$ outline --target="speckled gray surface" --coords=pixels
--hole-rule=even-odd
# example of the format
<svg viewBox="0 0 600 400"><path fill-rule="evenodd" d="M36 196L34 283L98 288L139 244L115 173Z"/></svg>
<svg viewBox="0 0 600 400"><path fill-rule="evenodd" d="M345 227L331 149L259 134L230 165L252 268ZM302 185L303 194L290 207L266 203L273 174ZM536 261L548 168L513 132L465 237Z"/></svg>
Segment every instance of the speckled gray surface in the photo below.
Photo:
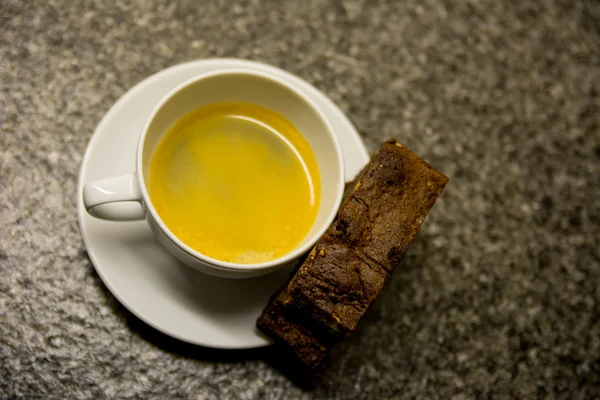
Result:
<svg viewBox="0 0 600 400"><path fill-rule="evenodd" d="M401 1L352 0L292 2L257 0L244 2L146 1L87 2L70 1L26 2L2 0L0 12L0 398L186 398L211 399L558 398L600 398L600 5L596 0L482 1L435 0ZM370 314L362 332L339 348L324 378L311 390L299 388L269 363L269 350L227 353L192 347L160 335L127 313L103 286L88 259L78 231L75 194L78 169L87 143L102 114L130 87L152 73L184 61L217 56L249 58L276 65L302 76L324 91L346 111L373 151L383 139L395 136L452 178L397 274Z"/></svg>

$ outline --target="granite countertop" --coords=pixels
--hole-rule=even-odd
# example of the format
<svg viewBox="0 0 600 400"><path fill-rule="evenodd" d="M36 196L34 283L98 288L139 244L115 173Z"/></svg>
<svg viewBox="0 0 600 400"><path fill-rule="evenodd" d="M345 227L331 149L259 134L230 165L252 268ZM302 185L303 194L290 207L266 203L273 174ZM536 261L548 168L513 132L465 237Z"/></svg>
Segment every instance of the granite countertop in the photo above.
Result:
<svg viewBox="0 0 600 400"><path fill-rule="evenodd" d="M26 2L3 0L0 7L0 398L181 398L218 399L553 398L600 398L600 6L596 0L476 1L442 0L398 1L335 0L295 1L70 1ZM127 89L151 74L180 62L211 57L247 58L273 64L301 76L329 95L351 118L372 152L385 138L396 137L452 179L391 282L368 315L363 331L337 349L329 369L313 389L298 386L269 362L269 349L228 353L191 346L158 333L128 313L104 287L85 253L76 218L76 184L82 155L98 121Z"/></svg>

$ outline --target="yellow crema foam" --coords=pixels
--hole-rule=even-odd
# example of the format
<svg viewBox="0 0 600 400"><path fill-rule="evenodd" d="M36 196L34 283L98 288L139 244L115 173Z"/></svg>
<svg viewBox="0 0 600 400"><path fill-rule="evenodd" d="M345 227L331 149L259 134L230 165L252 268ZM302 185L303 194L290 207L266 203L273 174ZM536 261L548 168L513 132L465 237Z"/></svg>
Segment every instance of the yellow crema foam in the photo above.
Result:
<svg viewBox="0 0 600 400"><path fill-rule="evenodd" d="M237 263L259 263L276 259L293 250L304 238L312 226L319 208L321 186L318 165L310 146L294 126L282 116L268 109L247 103L220 103L202 107L184 116L168 130L154 151L150 165L149 180L150 197L161 219L172 232L187 245L201 253L219 260Z"/></svg>

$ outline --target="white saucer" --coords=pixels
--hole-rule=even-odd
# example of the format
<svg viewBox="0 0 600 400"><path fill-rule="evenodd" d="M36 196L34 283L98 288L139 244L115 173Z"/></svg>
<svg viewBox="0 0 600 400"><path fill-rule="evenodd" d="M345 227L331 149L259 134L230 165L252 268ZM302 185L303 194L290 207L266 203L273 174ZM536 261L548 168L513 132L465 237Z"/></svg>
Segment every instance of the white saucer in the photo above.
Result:
<svg viewBox="0 0 600 400"><path fill-rule="evenodd" d="M230 280L210 277L181 264L166 252L157 242L145 222L108 222L93 218L86 213L82 201L82 187L92 180L130 173L134 171L136 147L139 135L148 116L158 101L175 86L196 75L216 70L242 67L265 71L278 75L313 99L323 110L339 136L345 160L346 180L351 180L368 161L369 155L355 128L340 110L326 96L302 79L277 68L250 61L230 59L208 59L178 65L162 71L139 83L116 102L97 127L90 141L83 160L78 185L78 210L80 227L86 248L97 272L112 294L130 311L145 322L160 331L185 342L214 348L233 349L260 347L271 343L255 329L255 321L269 298L288 278L290 270L281 271L262 277L245 280Z"/></svg>

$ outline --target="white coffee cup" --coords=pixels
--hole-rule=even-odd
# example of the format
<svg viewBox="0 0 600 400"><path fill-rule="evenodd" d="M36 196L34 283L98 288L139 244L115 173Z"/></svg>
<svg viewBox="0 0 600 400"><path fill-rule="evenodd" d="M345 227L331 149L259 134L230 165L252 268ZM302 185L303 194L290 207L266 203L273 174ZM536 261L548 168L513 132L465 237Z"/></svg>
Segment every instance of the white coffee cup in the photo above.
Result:
<svg viewBox="0 0 600 400"><path fill-rule="evenodd" d="M89 183L83 188L83 201L86 209L92 216L115 221L128 221L146 219L159 242L174 256L186 264L198 270L211 275L230 278L247 278L262 275L276 270L289 264L311 249L335 218L341 201L344 187L344 164L340 145L332 127L324 115L312 101L290 84L271 74L247 69L230 69L200 75L181 84L164 97L154 109L141 132L136 155L136 171L130 175L107 178ZM218 102L246 102L268 108L282 115L293 124L308 142L317 160L321 181L321 196L319 209L312 227L298 246L286 255L272 261L253 264L242 264L220 261L194 250L175 236L161 220L150 199L147 187L150 161L155 148L168 128L187 113L199 107ZM131 202L137 202L143 206L131 207Z"/></svg>

